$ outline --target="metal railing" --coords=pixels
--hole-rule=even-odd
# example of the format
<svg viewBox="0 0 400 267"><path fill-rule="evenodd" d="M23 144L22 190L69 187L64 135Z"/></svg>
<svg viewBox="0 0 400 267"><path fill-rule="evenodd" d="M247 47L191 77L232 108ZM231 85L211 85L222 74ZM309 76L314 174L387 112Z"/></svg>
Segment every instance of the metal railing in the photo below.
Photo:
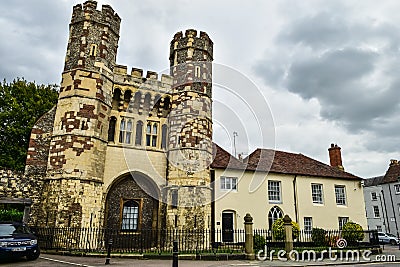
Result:
<svg viewBox="0 0 400 267"><path fill-rule="evenodd" d="M45 227L33 229L38 238L39 247L43 250L73 251L89 253L93 252L102 253L106 253L108 241L112 239L112 253L130 253L172 254L174 241L178 241L180 254L209 254L224 253L235 254L244 252L244 246L245 234L244 230L232 230L228 232L220 230L189 230L161 229L153 230L143 229L136 231L122 231L118 229L94 228L72 228L68 227L60 228Z"/></svg>
<svg viewBox="0 0 400 267"><path fill-rule="evenodd" d="M301 230L296 238L294 238L293 243L294 247L338 247L338 242L340 242L339 247L343 246L344 247L364 248L379 247L379 240L376 230L352 231L332 230L315 229L311 230ZM274 236L271 230L257 229L253 231L255 245L259 247L265 244L270 247L284 247L285 242L284 238L278 239Z"/></svg>

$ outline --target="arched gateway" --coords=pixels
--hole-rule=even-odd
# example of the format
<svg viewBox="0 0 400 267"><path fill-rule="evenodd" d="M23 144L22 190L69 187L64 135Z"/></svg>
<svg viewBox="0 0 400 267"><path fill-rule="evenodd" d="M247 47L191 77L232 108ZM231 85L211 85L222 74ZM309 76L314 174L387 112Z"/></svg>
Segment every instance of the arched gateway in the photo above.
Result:
<svg viewBox="0 0 400 267"><path fill-rule="evenodd" d="M155 229L159 227L160 220L159 216L160 212L160 192L156 184L149 177L142 173L138 172L133 172L122 175L115 180L108 190L105 205L106 212L105 219L105 227L110 228L117 229L124 232L135 232L140 230Z"/></svg>

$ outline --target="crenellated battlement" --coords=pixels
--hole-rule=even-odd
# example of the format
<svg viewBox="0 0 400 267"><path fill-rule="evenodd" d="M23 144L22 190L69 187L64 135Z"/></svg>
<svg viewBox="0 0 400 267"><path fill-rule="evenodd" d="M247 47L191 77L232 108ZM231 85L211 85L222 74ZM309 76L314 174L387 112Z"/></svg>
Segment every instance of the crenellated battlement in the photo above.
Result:
<svg viewBox="0 0 400 267"><path fill-rule="evenodd" d="M109 25L114 32L119 33L121 19L117 13L113 9L110 5L102 5L102 10L97 10L97 2L92 0L88 0L82 4L78 4L73 7L73 11L72 15L71 24L86 20L93 21L104 24Z"/></svg>
<svg viewBox="0 0 400 267"><path fill-rule="evenodd" d="M114 68L114 73L117 77L114 78L119 81L118 76L125 76L125 82L134 79L139 79L143 81L147 81L148 80L160 83L160 86L165 86L165 85L169 86L172 85L173 78L169 75L165 74L162 74L160 80L157 72L148 70L145 76L143 74L143 69L135 68L133 67L130 74L128 74L128 67L124 65L116 65Z"/></svg>
<svg viewBox="0 0 400 267"><path fill-rule="evenodd" d="M188 29L185 31L185 35L183 35L182 31L180 31L175 34L172 42L178 41L184 38L199 38L210 44L214 44L213 43L209 36L206 32L200 31L200 33L198 36L197 31L198 30L192 29Z"/></svg>
<svg viewBox="0 0 400 267"><path fill-rule="evenodd" d="M200 31L200 33L193 29L186 30L184 36L182 31L176 33L173 38L170 44L170 66L193 60L196 61L212 61L213 57L213 43L212 41L206 32Z"/></svg>

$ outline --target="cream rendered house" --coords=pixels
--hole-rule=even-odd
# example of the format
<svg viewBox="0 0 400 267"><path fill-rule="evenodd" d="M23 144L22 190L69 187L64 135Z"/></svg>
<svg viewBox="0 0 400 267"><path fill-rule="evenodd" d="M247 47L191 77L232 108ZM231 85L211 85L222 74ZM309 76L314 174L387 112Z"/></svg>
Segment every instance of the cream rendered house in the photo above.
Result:
<svg viewBox="0 0 400 267"><path fill-rule="evenodd" d="M340 229L344 223L350 220L361 224L363 228L367 230L363 192L360 178L344 171L342 165L340 147L333 145L329 150L331 166L310 158L304 155L265 149L258 149L241 161L232 156L228 152L217 146L216 151L216 157L212 165L213 186L215 191L214 221L216 229L226 230L233 229L242 229L245 214L250 213L254 220L254 229L270 229L273 222L287 213L295 221L299 223L301 229L310 230L314 227L329 229Z"/></svg>

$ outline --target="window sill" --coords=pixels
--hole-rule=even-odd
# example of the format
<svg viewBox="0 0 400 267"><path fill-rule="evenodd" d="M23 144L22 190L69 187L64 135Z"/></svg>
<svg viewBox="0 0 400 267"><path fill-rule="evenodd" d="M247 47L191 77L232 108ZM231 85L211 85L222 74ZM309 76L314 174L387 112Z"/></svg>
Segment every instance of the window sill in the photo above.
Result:
<svg viewBox="0 0 400 267"><path fill-rule="evenodd" d="M313 205L316 206L325 206L324 203L317 203L313 202Z"/></svg>
<svg viewBox="0 0 400 267"><path fill-rule="evenodd" d="M220 189L221 192L231 192L236 193L239 191L236 189Z"/></svg>
<svg viewBox="0 0 400 267"><path fill-rule="evenodd" d="M272 204L283 204L283 201L269 200L269 203Z"/></svg>

